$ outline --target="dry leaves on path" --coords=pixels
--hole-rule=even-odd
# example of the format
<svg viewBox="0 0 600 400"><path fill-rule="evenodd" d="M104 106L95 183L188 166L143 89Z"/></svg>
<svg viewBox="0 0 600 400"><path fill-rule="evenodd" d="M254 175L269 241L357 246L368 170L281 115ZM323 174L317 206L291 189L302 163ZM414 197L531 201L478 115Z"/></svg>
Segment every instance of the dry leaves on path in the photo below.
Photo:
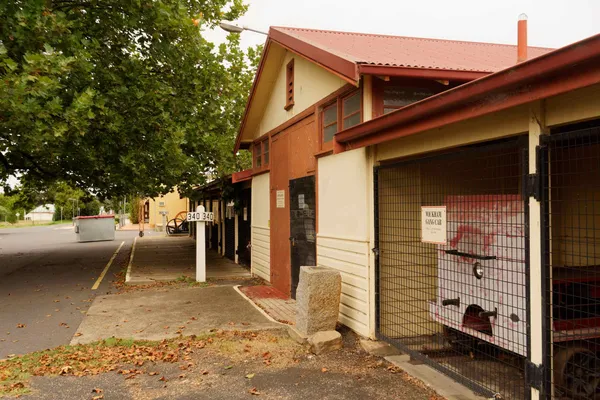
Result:
<svg viewBox="0 0 600 400"><path fill-rule="evenodd" d="M252 395L259 395L261 394L256 387L254 387L248 390L248 392Z"/></svg>

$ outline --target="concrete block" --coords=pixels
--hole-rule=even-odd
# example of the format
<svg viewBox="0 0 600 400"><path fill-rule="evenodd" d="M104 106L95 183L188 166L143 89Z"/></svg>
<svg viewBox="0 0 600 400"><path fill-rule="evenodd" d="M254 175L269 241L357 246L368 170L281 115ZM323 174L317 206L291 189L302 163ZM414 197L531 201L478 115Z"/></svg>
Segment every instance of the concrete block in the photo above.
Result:
<svg viewBox="0 0 600 400"><path fill-rule="evenodd" d="M301 333L293 326L289 326L288 329L288 333L290 337L298 343L301 344L306 344L308 340L308 336Z"/></svg>
<svg viewBox="0 0 600 400"><path fill-rule="evenodd" d="M336 331L320 331L308 337L308 342L310 346L310 351L315 354L322 354L334 351L342 348L342 338L340 333Z"/></svg>
<svg viewBox="0 0 600 400"><path fill-rule="evenodd" d="M297 299L296 329L302 334L308 336L320 331L331 331L335 329L338 318L341 290L341 276L339 272L333 269L324 267L314 267L302 266L300 272L299 283L297 291Z"/></svg>
<svg viewBox="0 0 600 400"><path fill-rule="evenodd" d="M379 341L374 341L366 339L360 339L360 345L363 350L372 355L380 357L384 357L401 354L401 351L387 343Z"/></svg>

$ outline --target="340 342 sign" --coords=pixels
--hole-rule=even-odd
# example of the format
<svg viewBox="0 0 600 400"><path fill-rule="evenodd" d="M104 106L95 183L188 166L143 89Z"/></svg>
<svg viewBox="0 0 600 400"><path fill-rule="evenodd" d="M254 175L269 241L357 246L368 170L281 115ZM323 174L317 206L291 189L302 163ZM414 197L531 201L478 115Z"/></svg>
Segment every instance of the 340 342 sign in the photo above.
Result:
<svg viewBox="0 0 600 400"><path fill-rule="evenodd" d="M188 212L187 215L187 221L190 222L194 222L203 221L210 222L214 221L214 213L212 212Z"/></svg>

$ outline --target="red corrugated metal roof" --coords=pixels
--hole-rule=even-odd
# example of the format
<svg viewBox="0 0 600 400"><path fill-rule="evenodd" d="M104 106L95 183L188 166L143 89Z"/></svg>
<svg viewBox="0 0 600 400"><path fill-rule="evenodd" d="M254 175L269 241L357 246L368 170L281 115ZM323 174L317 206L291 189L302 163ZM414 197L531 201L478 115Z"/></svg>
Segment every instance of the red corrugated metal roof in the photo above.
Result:
<svg viewBox="0 0 600 400"><path fill-rule="evenodd" d="M513 45L421 38L333 31L283 27L271 27L271 30L278 31L353 63L409 68L438 69L460 71L495 72L517 64L517 46ZM531 59L551 51L554 49L535 47L528 47L528 58Z"/></svg>

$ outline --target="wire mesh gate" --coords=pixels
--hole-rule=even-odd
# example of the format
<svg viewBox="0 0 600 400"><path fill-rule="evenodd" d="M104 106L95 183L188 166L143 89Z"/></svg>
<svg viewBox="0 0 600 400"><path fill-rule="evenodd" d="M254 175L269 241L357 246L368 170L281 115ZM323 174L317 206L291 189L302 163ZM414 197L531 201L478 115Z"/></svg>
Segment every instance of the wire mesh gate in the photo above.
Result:
<svg viewBox="0 0 600 400"><path fill-rule="evenodd" d="M483 395L507 399L527 399L530 387L525 382L525 365L528 354L528 282L527 207L522 194L527 170L527 154L521 137L509 141L457 150L449 154L427 157L375 168L376 286L376 327L378 337L393 344L420 361L426 362ZM445 237L432 237L433 231Z"/></svg>
<svg viewBox="0 0 600 400"><path fill-rule="evenodd" d="M545 327L546 361L545 392L548 398L561 399L600 399L600 172L600 122L596 121L580 126L563 128L543 137L541 152L542 159L541 170L543 186L542 197L542 208L545 218L545 239L542 244L544 268L547 278L546 310L547 316Z"/></svg>

